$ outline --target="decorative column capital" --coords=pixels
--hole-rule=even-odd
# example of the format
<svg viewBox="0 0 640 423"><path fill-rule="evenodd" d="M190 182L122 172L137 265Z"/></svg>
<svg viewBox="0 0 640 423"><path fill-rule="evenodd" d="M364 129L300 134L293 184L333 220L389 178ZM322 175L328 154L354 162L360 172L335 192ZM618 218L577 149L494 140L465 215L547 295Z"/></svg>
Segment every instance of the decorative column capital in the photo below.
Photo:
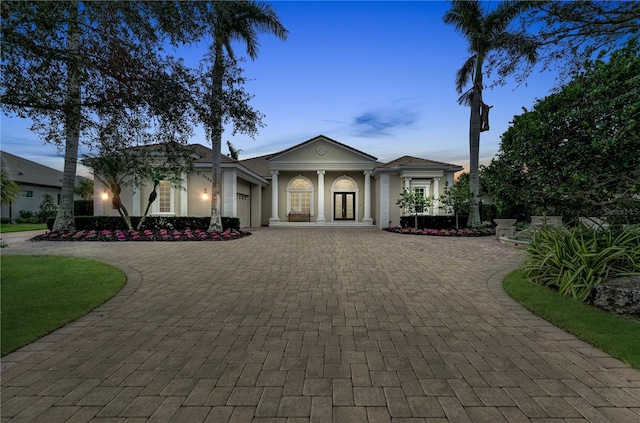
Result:
<svg viewBox="0 0 640 423"><path fill-rule="evenodd" d="M365 175L369 175L370 176L372 172L371 170L366 170L362 173Z"/></svg>
<svg viewBox="0 0 640 423"><path fill-rule="evenodd" d="M271 175L279 175L279 171L277 170L271 170Z"/></svg>
<svg viewBox="0 0 640 423"><path fill-rule="evenodd" d="M323 170L318 170L317 173L319 175L325 175L325 171Z"/></svg>

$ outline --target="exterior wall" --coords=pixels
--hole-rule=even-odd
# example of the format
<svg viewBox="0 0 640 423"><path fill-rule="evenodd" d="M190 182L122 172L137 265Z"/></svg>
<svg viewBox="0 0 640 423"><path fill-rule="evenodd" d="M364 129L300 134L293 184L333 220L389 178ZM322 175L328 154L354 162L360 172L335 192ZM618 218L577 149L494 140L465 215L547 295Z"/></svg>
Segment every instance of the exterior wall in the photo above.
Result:
<svg viewBox="0 0 640 423"><path fill-rule="evenodd" d="M211 212L211 172L201 172L194 172L190 173L187 178L188 191L187 192L187 216L201 217L210 216ZM203 195L206 188L207 194L206 199L203 199Z"/></svg>
<svg viewBox="0 0 640 423"><path fill-rule="evenodd" d="M345 176L351 178L356 184L356 221L361 222L364 217L364 199L365 177L362 171L350 171L346 172L338 171L326 171L324 177L324 185L325 189L323 194L324 202L324 215L327 222L334 221L334 216L333 207L334 199L332 189L335 182ZM313 200L311 220L312 222L316 221L319 212L318 207L318 176L317 171L280 171L278 177L278 216L280 220L284 222L288 221L287 196L287 188L292 180L299 176L305 177L311 181L313 189ZM267 222L271 212L270 206L271 198L264 198L263 201L270 203L262 211L267 214L266 220L263 215L263 222ZM265 189L271 193L271 185Z"/></svg>
<svg viewBox="0 0 640 423"><path fill-rule="evenodd" d="M22 191L33 191L33 197L18 198L12 205L2 205L1 217L14 219L19 218L19 212L22 210L34 212L38 213L45 194L48 194L52 196L55 204L59 206L59 197L61 194L61 188L47 187L17 183Z"/></svg>
<svg viewBox="0 0 640 423"><path fill-rule="evenodd" d="M290 152L283 156L282 161L291 162L303 162L307 163L316 161L337 163L351 161L356 161L361 162L365 159L363 157L331 143L320 140L317 141L297 150ZM319 154L318 148L324 147L324 152Z"/></svg>
<svg viewBox="0 0 640 423"><path fill-rule="evenodd" d="M396 201L399 199L401 194L403 190L403 182L399 175L395 174L389 174L389 218L391 226L400 226L400 218L402 215L402 209L396 205Z"/></svg>
<svg viewBox="0 0 640 423"><path fill-rule="evenodd" d="M267 187L261 188L262 197L260 226L268 226L271 215L272 209L271 211L272 203L272 186L268 185Z"/></svg>

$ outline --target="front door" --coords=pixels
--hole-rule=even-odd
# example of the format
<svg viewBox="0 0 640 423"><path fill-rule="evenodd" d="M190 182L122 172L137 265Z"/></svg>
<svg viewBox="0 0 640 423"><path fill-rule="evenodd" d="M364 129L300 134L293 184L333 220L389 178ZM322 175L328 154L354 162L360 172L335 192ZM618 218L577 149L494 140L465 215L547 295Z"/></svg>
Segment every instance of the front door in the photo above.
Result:
<svg viewBox="0 0 640 423"><path fill-rule="evenodd" d="M337 193L334 193L334 220L355 220L355 193L345 192L341 192Z"/></svg>

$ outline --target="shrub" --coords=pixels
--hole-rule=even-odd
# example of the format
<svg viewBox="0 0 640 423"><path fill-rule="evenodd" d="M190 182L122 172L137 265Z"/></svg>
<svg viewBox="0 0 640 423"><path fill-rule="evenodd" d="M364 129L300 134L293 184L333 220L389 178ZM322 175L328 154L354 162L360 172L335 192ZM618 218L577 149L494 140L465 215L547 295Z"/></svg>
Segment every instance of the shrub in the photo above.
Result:
<svg viewBox="0 0 640 423"><path fill-rule="evenodd" d="M20 210L19 213L19 217L15 219L16 224L33 223L39 223L39 218L36 212L34 212L27 210Z"/></svg>
<svg viewBox="0 0 640 423"><path fill-rule="evenodd" d="M94 211L93 208L93 200L74 200L74 216L93 216Z"/></svg>
<svg viewBox="0 0 640 423"><path fill-rule="evenodd" d="M583 301L590 299L592 292L597 285L608 278L628 274L640 274L640 228L623 229L618 227L604 230L598 230L580 226L570 229L565 227L557 228L546 228L533 232L531 243L526 249L527 255L523 264L525 275L536 283L556 289L562 294L576 300Z"/></svg>
<svg viewBox="0 0 640 423"><path fill-rule="evenodd" d="M197 230L207 230L209 226L210 217L203 217L147 216L141 229L171 229L182 230L186 229ZM75 216L75 230L126 230L127 228L123 219L118 216ZM232 229L230 230L240 230L240 222L239 218L231 217L222 217L222 222L223 230ZM132 227L136 228L141 218L135 216L131 218ZM47 225L50 231L53 227L54 219L47 219Z"/></svg>
<svg viewBox="0 0 640 423"><path fill-rule="evenodd" d="M7 217L2 217L4 218L0 218L0 224L11 224L12 220L11 218Z"/></svg>
<svg viewBox="0 0 640 423"><path fill-rule="evenodd" d="M57 211L57 205L56 205L53 197L49 194L43 194L43 200L39 207L39 211L37 215L38 219L36 223L45 222L50 218L55 218Z"/></svg>

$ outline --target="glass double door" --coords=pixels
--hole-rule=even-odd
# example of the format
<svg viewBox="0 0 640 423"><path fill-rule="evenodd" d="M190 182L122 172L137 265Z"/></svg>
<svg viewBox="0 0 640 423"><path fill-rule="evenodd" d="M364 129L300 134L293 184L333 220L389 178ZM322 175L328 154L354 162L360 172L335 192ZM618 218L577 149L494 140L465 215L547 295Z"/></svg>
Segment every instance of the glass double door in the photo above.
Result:
<svg viewBox="0 0 640 423"><path fill-rule="evenodd" d="M339 192L334 194L334 220L355 220L355 193L351 192Z"/></svg>

